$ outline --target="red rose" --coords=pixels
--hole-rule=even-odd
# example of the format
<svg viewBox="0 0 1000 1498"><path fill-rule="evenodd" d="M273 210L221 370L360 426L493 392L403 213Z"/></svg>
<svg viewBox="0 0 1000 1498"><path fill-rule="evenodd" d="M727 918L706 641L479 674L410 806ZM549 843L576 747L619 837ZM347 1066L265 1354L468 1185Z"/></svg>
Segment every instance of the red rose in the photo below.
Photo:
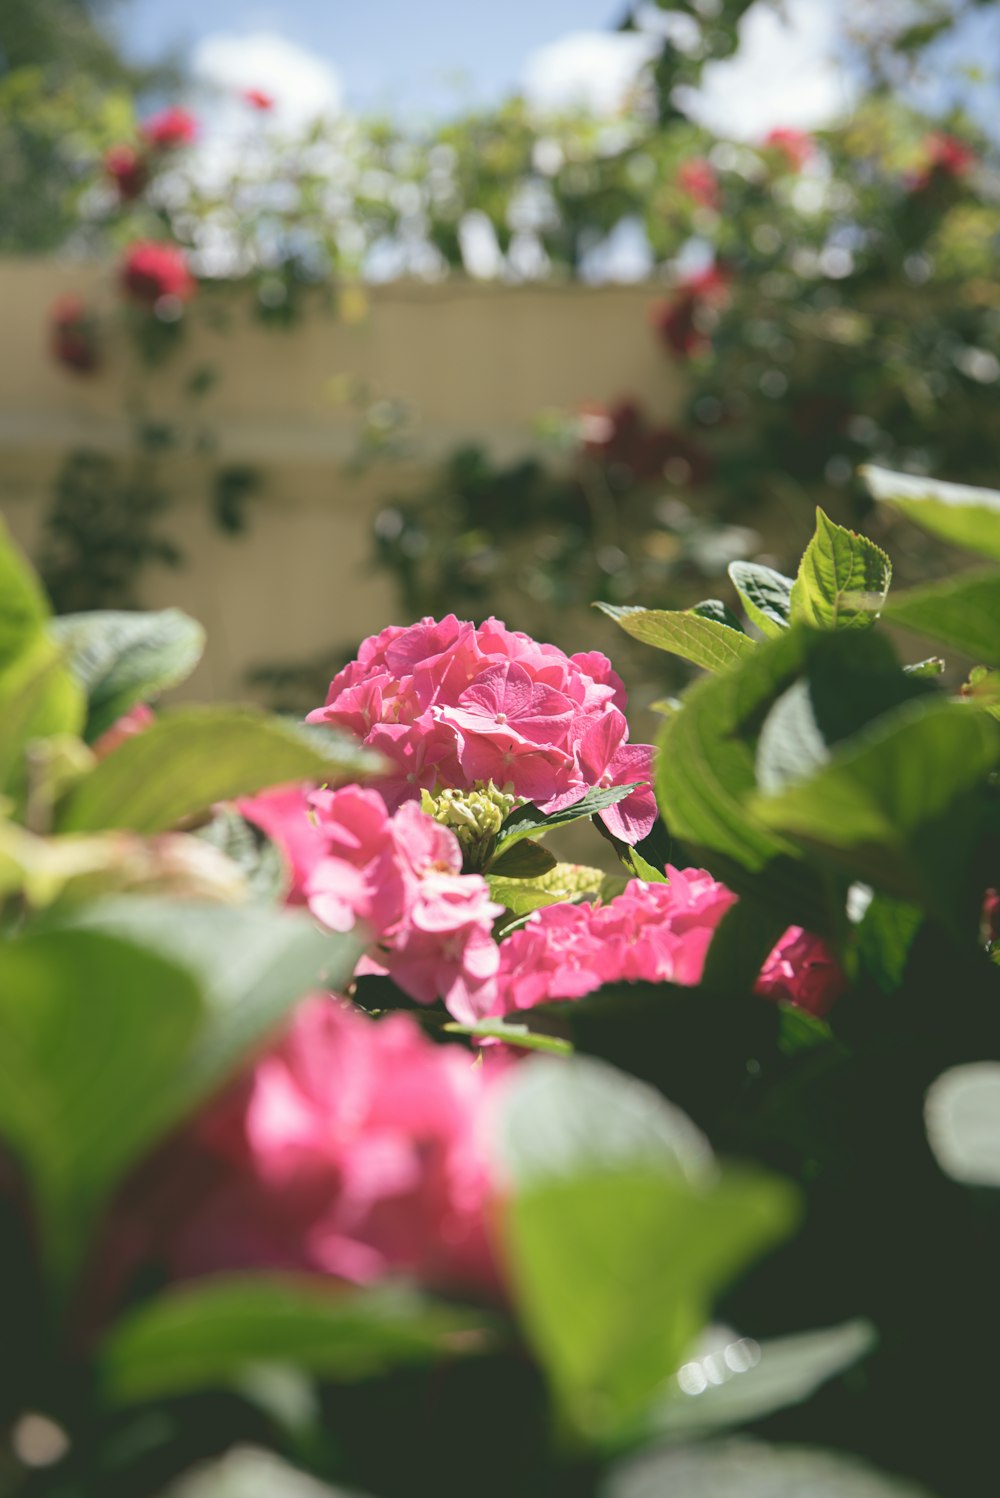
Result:
<svg viewBox="0 0 1000 1498"><path fill-rule="evenodd" d="M764 146L781 153L785 158L788 168L793 171L799 171L815 152L815 143L810 133L791 127L774 127L764 138Z"/></svg>
<svg viewBox="0 0 1000 1498"><path fill-rule="evenodd" d="M178 106L171 106L146 119L139 129L143 137L150 145L159 149L171 149L192 143L196 139L198 132L198 123L191 113Z"/></svg>
<svg viewBox="0 0 1000 1498"><path fill-rule="evenodd" d="M196 292L197 284L188 267L184 252L176 245L155 241L140 240L130 245L125 254L120 271L121 281L126 294L134 300L152 307L162 298L172 297L182 301L189 300Z"/></svg>
<svg viewBox="0 0 1000 1498"><path fill-rule="evenodd" d="M100 363L93 322L81 299L74 295L64 295L56 301L51 310L51 330L50 346L53 357L61 363L79 373L92 373Z"/></svg>
<svg viewBox="0 0 1000 1498"><path fill-rule="evenodd" d="M705 325L714 311L722 307L728 299L730 275L723 267L714 264L706 270L690 277L680 284L672 298L654 303L649 310L650 322L660 339L672 353L681 358L689 358L710 348L711 339Z"/></svg>
<svg viewBox="0 0 1000 1498"><path fill-rule="evenodd" d="M244 91L242 96L245 103L256 110L263 112L271 111L274 107L275 103L273 96L259 89L249 88Z"/></svg>
<svg viewBox="0 0 1000 1498"><path fill-rule="evenodd" d="M933 132L924 138L923 147L924 165L912 182L912 191L925 191L932 183L964 178L976 163L977 159L975 152L958 138L943 132Z"/></svg>
<svg viewBox="0 0 1000 1498"><path fill-rule="evenodd" d="M142 156L131 146L123 144L110 148L104 158L104 168L107 176L113 180L122 201L131 201L140 195L148 180L148 168Z"/></svg>
<svg viewBox="0 0 1000 1498"><path fill-rule="evenodd" d="M720 205L720 197L718 177L712 165L705 158L691 158L681 164L677 174L677 182L682 191L700 206L716 210Z"/></svg>

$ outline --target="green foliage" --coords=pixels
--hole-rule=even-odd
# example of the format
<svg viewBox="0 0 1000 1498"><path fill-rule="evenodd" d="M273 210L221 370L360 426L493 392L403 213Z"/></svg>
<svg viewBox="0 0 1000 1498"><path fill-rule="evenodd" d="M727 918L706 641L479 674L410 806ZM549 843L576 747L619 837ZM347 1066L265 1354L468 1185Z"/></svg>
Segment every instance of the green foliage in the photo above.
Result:
<svg viewBox="0 0 1000 1498"><path fill-rule="evenodd" d="M204 631L199 624L175 608L153 613L96 612L65 616L52 622L50 632L66 652L67 664L87 695L86 739L93 741L138 702L148 703L165 690L182 682L199 662L204 646Z"/></svg>
<svg viewBox="0 0 1000 1498"><path fill-rule="evenodd" d="M876 499L886 504L943 540L1000 561L1000 495L997 491L944 482L928 478L890 472L875 466L867 466L861 470L861 476Z"/></svg>
<svg viewBox="0 0 1000 1498"><path fill-rule="evenodd" d="M526 1067L508 1098L502 1137L504 1158L515 1184L505 1223L506 1246L527 1334L542 1357L568 1421L577 1431L618 1438L641 1422L656 1391L681 1362L712 1295L754 1256L789 1232L794 1220L794 1196L782 1181L756 1172L715 1172L707 1146L687 1122L652 1092L593 1062L538 1062Z"/></svg>
<svg viewBox="0 0 1000 1498"><path fill-rule="evenodd" d="M616 606L599 604L601 611L618 623L625 632L637 640L680 656L698 666L711 671L724 670L746 656L753 648L753 642L742 632L712 618L707 618L694 611L667 611L647 609L635 606Z"/></svg>
<svg viewBox="0 0 1000 1498"><path fill-rule="evenodd" d="M437 1361L452 1342L471 1336L485 1342L486 1316L431 1302L399 1287L360 1292L329 1287L307 1277L244 1275L210 1280L204 1284L174 1289L121 1320L103 1346L99 1360L99 1378L112 1404L139 1402L234 1384L240 1375L259 1364L289 1364L308 1372L340 1380L362 1379L385 1369Z"/></svg>
<svg viewBox="0 0 1000 1498"><path fill-rule="evenodd" d="M768 637L774 637L789 625L791 617L791 597L794 581L764 565L745 562L733 562L727 570L751 621Z"/></svg>
<svg viewBox="0 0 1000 1498"><path fill-rule="evenodd" d="M367 773L377 764L375 758L336 734L306 735L254 709L188 708L164 713L149 730L128 740L77 784L60 810L57 821L59 831L88 831L106 828L130 828L146 834L169 828L206 810L218 801L250 795L267 786L297 780L326 780Z"/></svg>
<svg viewBox="0 0 1000 1498"><path fill-rule="evenodd" d="M816 531L805 552L789 596L789 617L791 622L800 621L817 628L867 627L884 602L891 579L891 564L885 553L868 539L833 523L821 510L817 510Z"/></svg>

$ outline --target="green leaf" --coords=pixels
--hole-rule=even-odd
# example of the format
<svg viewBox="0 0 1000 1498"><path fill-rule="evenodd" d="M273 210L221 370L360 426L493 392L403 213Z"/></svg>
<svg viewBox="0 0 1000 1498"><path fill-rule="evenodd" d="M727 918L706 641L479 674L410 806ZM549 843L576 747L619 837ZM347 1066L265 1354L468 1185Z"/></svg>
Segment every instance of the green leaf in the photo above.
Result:
<svg viewBox="0 0 1000 1498"><path fill-rule="evenodd" d="M64 616L50 621L50 634L66 652L69 667L86 694L88 703L87 738L92 742L133 706L148 701L186 678L201 659L205 636L202 626L176 608L155 612L100 611Z"/></svg>
<svg viewBox="0 0 1000 1498"><path fill-rule="evenodd" d="M35 642L0 674L0 789L19 797L23 794L26 777L25 750L31 740L76 733L83 725L84 703L82 692L62 663L58 650L40 633Z"/></svg>
<svg viewBox="0 0 1000 1498"><path fill-rule="evenodd" d="M37 1203L46 1262L57 1285L64 1290L78 1265L102 1203L121 1176L163 1129L166 1106L194 1039L202 1008L198 988L189 972L159 956L94 931L58 931L21 936L0 945L0 1134L25 1167Z"/></svg>
<svg viewBox="0 0 1000 1498"><path fill-rule="evenodd" d="M723 916L712 937L706 958L702 978L704 985L720 993L749 991L755 983L768 956L786 929L785 921L767 907L744 895Z"/></svg>
<svg viewBox="0 0 1000 1498"><path fill-rule="evenodd" d="M554 855L539 843L529 840L523 840L515 844L510 844L489 864L490 872L507 880L536 879L554 869L557 861Z"/></svg>
<svg viewBox="0 0 1000 1498"><path fill-rule="evenodd" d="M974 658L977 662L990 665L1000 664L1000 572L991 569L963 574L945 581L913 589L893 597L884 610L883 617L888 621L950 646Z"/></svg>
<svg viewBox="0 0 1000 1498"><path fill-rule="evenodd" d="M106 1399L120 1405L225 1387L254 1364L284 1361L327 1378L354 1380L400 1366L435 1362L476 1331L485 1334L486 1317L478 1313L429 1301L400 1285L360 1291L308 1277L245 1274L220 1277L174 1289L139 1307L114 1326L99 1351L98 1374Z"/></svg>
<svg viewBox="0 0 1000 1498"><path fill-rule="evenodd" d="M755 1440L735 1438L645 1453L617 1467L602 1490L601 1498L686 1498L781 1498L884 1498L932 1498L928 1491L900 1478L875 1471L849 1455L787 1445L771 1446Z"/></svg>
<svg viewBox="0 0 1000 1498"><path fill-rule="evenodd" d="M925 1121L930 1145L940 1167L948 1176L965 1184L983 1187L1000 1188L1000 1061L986 1060L951 1068L936 1079L928 1091L925 1102Z"/></svg>
<svg viewBox="0 0 1000 1498"><path fill-rule="evenodd" d="M178 1122L228 1079L276 1028L296 1002L311 991L344 989L365 944L359 935L321 931L306 913L258 906L215 906L173 901L122 898L92 903L59 924L63 927L98 932L133 943L185 969L195 979L204 998L204 1016L181 1067L171 1080L163 1101L163 1117L170 1126Z"/></svg>
<svg viewBox="0 0 1000 1498"><path fill-rule="evenodd" d="M579 801L557 812L546 814L530 803L515 808L504 821L498 834L493 867L518 842L534 835L543 835L557 826L566 825L586 817L591 817L622 800L644 782L635 782L630 784L589 790Z"/></svg>
<svg viewBox="0 0 1000 1498"><path fill-rule="evenodd" d="M47 601L35 575L27 562L10 540L5 524L0 518L0 675L26 651L34 645L43 631L50 612Z"/></svg>
<svg viewBox="0 0 1000 1498"><path fill-rule="evenodd" d="M815 533L804 554L790 594L790 618L820 628L868 627L883 604L890 584L892 569L888 556L869 539L832 522L821 509L817 508Z"/></svg>
<svg viewBox="0 0 1000 1498"><path fill-rule="evenodd" d="M759 1343L717 1334L703 1352L680 1370L672 1396L654 1417L655 1432L673 1439L692 1439L760 1419L776 1411L808 1401L821 1385L850 1367L872 1349L875 1339L872 1327L864 1321L850 1321L839 1326Z"/></svg>
<svg viewBox="0 0 1000 1498"><path fill-rule="evenodd" d="M886 504L943 540L1000 561L1000 492L897 473L870 465L860 469L860 474L876 499Z"/></svg>
<svg viewBox="0 0 1000 1498"><path fill-rule="evenodd" d="M762 564L734 561L728 568L729 576L738 593L751 621L768 637L775 637L789 626L790 621L793 580Z"/></svg>
<svg viewBox="0 0 1000 1498"><path fill-rule="evenodd" d="M322 781L370 773L380 762L354 743L331 733L324 739L308 739L282 721L250 708L198 708L178 709L161 715L147 731L124 742L77 785L63 804L57 819L58 831L88 831L124 827L148 834L165 830L223 800L251 794L265 787L292 781Z"/></svg>
<svg viewBox="0 0 1000 1498"><path fill-rule="evenodd" d="M789 907L797 923L816 930L826 919L826 895L803 867L801 851L790 841L774 834L752 811L749 804L756 793L755 738L764 715L779 695L799 677L809 655L806 632L791 630L761 646L739 668L695 683L685 694L682 709L664 724L657 761L657 797L662 815L673 835L685 843L692 856L738 890L752 887L755 897L773 899Z"/></svg>
<svg viewBox="0 0 1000 1498"><path fill-rule="evenodd" d="M617 606L598 602L597 607L635 639L681 657L709 671L724 671L754 651L754 642L741 632L713 618L706 618L692 611L670 611L646 609L638 606Z"/></svg>
<svg viewBox="0 0 1000 1498"><path fill-rule="evenodd" d="M526 1025L496 1020L487 1020L468 1026L451 1021L443 1026L444 1032L480 1039L495 1039L522 1049L566 1056L573 1054L573 1048L570 1042L557 1037L531 1031Z"/></svg>
<svg viewBox="0 0 1000 1498"><path fill-rule="evenodd" d="M957 809L1000 758L1000 724L973 709L933 696L904 705L836 749L829 762L806 780L788 784L771 796L757 796L752 812L770 827L834 856L856 877L942 914L952 908L963 883L964 864L977 830L977 817L966 800L966 813L959 823Z"/></svg>
<svg viewBox="0 0 1000 1498"><path fill-rule="evenodd" d="M756 1171L718 1171L705 1140L686 1118L653 1091L601 1064L575 1058L525 1062L506 1093L500 1124L500 1152L512 1184L502 1227L518 1312L572 1428L592 1440L616 1439L637 1427L664 1379L677 1369L706 1317L713 1296L754 1258L789 1232L795 1217L795 1194L783 1181Z"/></svg>
<svg viewBox="0 0 1000 1498"><path fill-rule="evenodd" d="M492 898L516 914L523 914L552 904L581 899L589 895L599 895L604 888L607 877L602 870L581 865L555 862L550 871L534 880L502 877L489 872L486 876Z"/></svg>
<svg viewBox="0 0 1000 1498"><path fill-rule="evenodd" d="M697 604L692 606L690 612L699 617L715 621L741 634L746 633L739 619L722 600L712 598L704 600Z"/></svg>

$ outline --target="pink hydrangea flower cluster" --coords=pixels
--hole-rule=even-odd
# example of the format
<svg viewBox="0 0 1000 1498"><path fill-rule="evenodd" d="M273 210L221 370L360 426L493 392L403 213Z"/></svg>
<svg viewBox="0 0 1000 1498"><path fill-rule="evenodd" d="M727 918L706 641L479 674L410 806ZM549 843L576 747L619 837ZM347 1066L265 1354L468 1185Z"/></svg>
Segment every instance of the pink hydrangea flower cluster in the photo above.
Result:
<svg viewBox="0 0 1000 1498"><path fill-rule="evenodd" d="M594 651L569 656L553 645L540 643L492 618L478 627L449 615L439 621L427 618L409 627L390 627L364 641L357 657L332 681L325 706L309 713L309 722L334 725L356 734L387 758L394 769L379 787L391 809L436 787L467 789L490 780L549 813L573 804L590 789L650 781L653 751L650 746L629 744L624 686L605 657ZM656 816L655 798L647 783L601 814L610 832L632 845L650 832Z"/></svg>
<svg viewBox="0 0 1000 1498"><path fill-rule="evenodd" d="M117 1206L102 1261L101 1300L117 1299L137 1271L154 1269L174 1280L251 1269L312 1272L363 1285L395 1273L453 1291L495 1296L500 1280L484 1222L491 1188L486 1145L488 1111L505 1069L476 1066L467 1052L428 1041L411 1017L400 1013L375 1023L333 999L316 997L300 1004L286 1037L139 1172Z"/></svg>
<svg viewBox="0 0 1000 1498"><path fill-rule="evenodd" d="M332 930L346 931L362 920L372 933L373 943L358 965L357 974L388 974L409 997L427 1005L442 997L453 1016L466 1024L492 1009L500 951L492 937L493 922L504 910L490 899L487 883L480 875L462 874L462 853L456 836L408 801L391 815L377 791L350 785L338 791L285 788L242 803L241 811L284 848L292 873L292 900L306 903L314 915Z"/></svg>
<svg viewBox="0 0 1000 1498"><path fill-rule="evenodd" d="M670 982L689 986L700 982L708 949L718 924L737 897L704 870L667 868L669 884L631 881L623 893L604 904L556 904L537 911L501 944L495 1014L506 1014L552 1000L578 998L606 984L625 981ZM784 935L766 961L756 991L776 999L785 999L818 1015L825 1013L845 986L844 976L824 943L794 926Z"/></svg>

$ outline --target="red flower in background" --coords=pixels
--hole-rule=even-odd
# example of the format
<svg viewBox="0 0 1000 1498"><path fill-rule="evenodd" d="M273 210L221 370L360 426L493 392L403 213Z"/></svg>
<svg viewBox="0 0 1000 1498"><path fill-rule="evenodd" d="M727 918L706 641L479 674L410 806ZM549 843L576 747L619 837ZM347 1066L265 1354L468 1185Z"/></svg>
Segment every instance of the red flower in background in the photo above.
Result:
<svg viewBox="0 0 1000 1498"><path fill-rule="evenodd" d="M718 209L721 201L718 176L709 161L703 158L690 158L681 165L677 174L677 184L684 193L700 206L712 209Z"/></svg>
<svg viewBox="0 0 1000 1498"><path fill-rule="evenodd" d="M976 153L960 139L945 132L933 132L924 138L923 147L924 165L913 180L912 190L916 192L926 190L932 183L964 178L977 162Z"/></svg>
<svg viewBox="0 0 1000 1498"><path fill-rule="evenodd" d="M131 146L123 144L109 148L104 158L104 168L106 175L115 183L121 201L132 201L140 195L147 183L149 174L147 164L139 152Z"/></svg>
<svg viewBox="0 0 1000 1498"><path fill-rule="evenodd" d="M261 90L254 88L244 90L242 97L245 103L256 110L262 112L267 112L273 110L275 103L273 96Z"/></svg>
<svg viewBox="0 0 1000 1498"><path fill-rule="evenodd" d="M688 278L679 285L673 297L654 303L649 310L650 322L661 341L675 356L686 359L706 351L711 345L710 333L705 326L713 314L725 305L729 297L730 273L722 266L714 264L707 269Z"/></svg>
<svg viewBox="0 0 1000 1498"><path fill-rule="evenodd" d="M51 311L51 352L56 360L78 373L92 373L98 366L100 361L92 320L82 300L74 295L66 295L59 298L54 304Z"/></svg>
<svg viewBox="0 0 1000 1498"><path fill-rule="evenodd" d="M174 105L164 109L145 120L140 127L140 133L150 145L159 149L171 149L190 144L197 138L198 124L194 116L182 107Z"/></svg>
<svg viewBox="0 0 1000 1498"><path fill-rule="evenodd" d="M625 399L608 408L593 406L586 409L582 417L582 449L590 459L604 466L625 470L632 480L638 482L662 478L667 464L678 459L688 467L691 483L705 482L712 466L706 453L682 434L666 425L658 426L649 422L640 405L635 400Z"/></svg>
<svg viewBox="0 0 1000 1498"><path fill-rule="evenodd" d="M197 282L189 270L184 252L176 245L155 241L139 240L128 246L120 270L121 281L126 294L134 300L152 307L161 299L170 297L182 301L189 300L196 292Z"/></svg>
<svg viewBox="0 0 1000 1498"><path fill-rule="evenodd" d="M812 136L808 132L792 127L775 127L766 134L763 145L781 153L785 158L788 168L793 171L800 171L807 161L815 154L816 146Z"/></svg>

